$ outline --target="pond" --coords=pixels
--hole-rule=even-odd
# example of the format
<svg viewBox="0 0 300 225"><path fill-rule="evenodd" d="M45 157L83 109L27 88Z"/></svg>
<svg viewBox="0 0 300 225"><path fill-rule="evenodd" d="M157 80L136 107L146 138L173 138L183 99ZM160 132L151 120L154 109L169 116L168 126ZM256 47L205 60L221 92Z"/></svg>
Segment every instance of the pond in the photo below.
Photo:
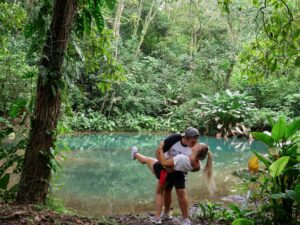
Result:
<svg viewBox="0 0 300 225"><path fill-rule="evenodd" d="M68 145L71 150L63 153L68 160L60 160L63 168L58 177L53 180L52 190L56 198L63 199L66 206L73 209L83 215L95 216L124 214L133 213L138 213L146 211L155 211L154 200L156 179L145 165L140 164L130 158L129 146L136 145L141 153L148 156L154 156L156 148L159 142L165 138L168 134L148 134L126 133L101 133L99 134L90 134L66 136L59 139L63 142ZM248 159L252 155L250 149L254 149L260 152L266 151L266 146L259 142L255 141L250 142L243 139L230 139L226 140L213 138L214 137L200 136L200 142L207 143L212 151L214 156L214 166L217 188L217 192L213 199L218 201L223 196L231 194L236 194L239 192L233 188L235 183L242 181L231 174L238 169L247 168ZM202 172L188 173L187 182L187 190L189 195L190 203L205 199L212 199L209 195L202 181ZM178 208L177 203L177 199L174 192L173 202L174 208Z"/></svg>

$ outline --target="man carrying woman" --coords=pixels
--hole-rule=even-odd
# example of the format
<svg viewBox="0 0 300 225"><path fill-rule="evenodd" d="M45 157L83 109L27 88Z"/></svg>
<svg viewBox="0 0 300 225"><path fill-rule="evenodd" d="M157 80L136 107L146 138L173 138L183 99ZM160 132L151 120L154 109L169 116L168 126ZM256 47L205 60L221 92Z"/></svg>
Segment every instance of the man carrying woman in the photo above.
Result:
<svg viewBox="0 0 300 225"><path fill-rule="evenodd" d="M154 173L159 180L156 189L156 216L149 219L156 224L161 224L161 221L171 219L170 211L171 201L171 193L174 186L175 186L177 196L183 219L182 225L191 225L188 214L188 198L185 186L186 175L188 171L196 171L200 170L200 164L199 160L203 160L207 155L207 161L204 172L207 178L207 181L212 183L212 158L207 145L203 144L196 144L199 136L199 131L195 128L190 127L182 134L173 134L168 137L162 142L160 144L156 152L156 159L140 154L134 145L131 149L131 153L132 159L138 159L139 162L148 166L150 170ZM164 205L164 211L162 214L161 212Z"/></svg>

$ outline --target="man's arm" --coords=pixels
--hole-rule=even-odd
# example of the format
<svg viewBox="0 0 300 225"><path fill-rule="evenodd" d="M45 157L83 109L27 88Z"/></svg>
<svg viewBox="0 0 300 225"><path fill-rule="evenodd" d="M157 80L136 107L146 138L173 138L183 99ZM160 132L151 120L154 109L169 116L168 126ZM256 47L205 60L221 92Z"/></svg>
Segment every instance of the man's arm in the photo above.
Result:
<svg viewBox="0 0 300 225"><path fill-rule="evenodd" d="M164 156L163 151L158 151L158 159L162 166L167 167L172 167L170 168L174 167L174 161L171 157L171 159L166 159Z"/></svg>
<svg viewBox="0 0 300 225"><path fill-rule="evenodd" d="M157 148L155 155L156 153L156 157L159 161L158 151L159 153L160 151L164 153L168 151L175 143L181 140L181 135L179 134L172 134L168 136L165 140L160 142L158 149Z"/></svg>
<svg viewBox="0 0 300 225"><path fill-rule="evenodd" d="M159 145L157 150L156 151L156 157L161 164L162 166L167 167L172 167L174 166L174 162L173 159L167 159L165 158L163 150L164 143L162 140Z"/></svg>
<svg viewBox="0 0 300 225"><path fill-rule="evenodd" d="M160 163L160 152L163 153L163 149L164 143L165 142L161 141L158 147L158 148L155 153L156 157Z"/></svg>

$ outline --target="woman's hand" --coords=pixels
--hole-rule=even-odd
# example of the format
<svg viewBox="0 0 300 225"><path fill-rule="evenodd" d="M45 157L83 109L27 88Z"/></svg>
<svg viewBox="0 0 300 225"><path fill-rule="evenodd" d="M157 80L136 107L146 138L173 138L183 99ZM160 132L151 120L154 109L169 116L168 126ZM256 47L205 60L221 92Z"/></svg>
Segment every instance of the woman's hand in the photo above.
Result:
<svg viewBox="0 0 300 225"><path fill-rule="evenodd" d="M198 160L196 161L191 162L193 169L191 172L195 172L200 170L200 161Z"/></svg>

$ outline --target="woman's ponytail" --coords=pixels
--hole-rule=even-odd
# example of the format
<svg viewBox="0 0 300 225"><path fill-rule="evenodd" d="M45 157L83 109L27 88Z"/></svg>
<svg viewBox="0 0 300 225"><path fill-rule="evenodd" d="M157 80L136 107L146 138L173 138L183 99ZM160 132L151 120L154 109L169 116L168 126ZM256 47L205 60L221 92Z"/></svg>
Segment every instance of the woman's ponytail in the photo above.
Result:
<svg viewBox="0 0 300 225"><path fill-rule="evenodd" d="M213 195L216 189L215 184L213 173L212 162L212 155L210 151L208 151L207 154L207 159L203 173L204 175L204 180L205 184L207 187L210 194Z"/></svg>

